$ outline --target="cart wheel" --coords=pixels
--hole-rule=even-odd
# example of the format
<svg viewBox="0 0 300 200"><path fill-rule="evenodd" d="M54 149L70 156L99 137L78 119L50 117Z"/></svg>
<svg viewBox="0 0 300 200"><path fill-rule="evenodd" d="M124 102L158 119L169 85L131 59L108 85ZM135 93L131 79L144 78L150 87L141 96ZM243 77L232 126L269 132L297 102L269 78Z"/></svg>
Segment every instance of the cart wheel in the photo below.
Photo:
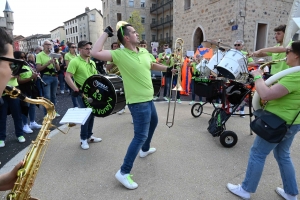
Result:
<svg viewBox="0 0 300 200"><path fill-rule="evenodd" d="M191 109L191 113L194 117L198 117L202 114L203 110L203 106L199 103L195 103L192 107Z"/></svg>
<svg viewBox="0 0 300 200"><path fill-rule="evenodd" d="M229 148L234 147L238 140L238 138L235 132L231 131L224 131L220 136L220 142L224 147Z"/></svg>

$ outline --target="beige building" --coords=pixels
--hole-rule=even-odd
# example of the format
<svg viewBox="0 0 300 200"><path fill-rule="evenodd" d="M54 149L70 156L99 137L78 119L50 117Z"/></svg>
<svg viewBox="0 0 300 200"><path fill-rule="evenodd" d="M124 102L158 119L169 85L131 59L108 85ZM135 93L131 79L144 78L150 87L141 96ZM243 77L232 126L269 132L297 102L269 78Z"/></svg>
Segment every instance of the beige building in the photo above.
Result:
<svg viewBox="0 0 300 200"><path fill-rule="evenodd" d="M76 44L80 41L83 40L92 41L90 42L95 43L96 41L102 33L103 31L103 17L101 13L101 12L96 9L94 9L90 10L87 6L85 9L85 13L79 15L65 22L64 21L64 25L66 36L66 40L72 42Z"/></svg>
<svg viewBox="0 0 300 200"><path fill-rule="evenodd" d="M168 43L174 44L176 38L182 38L184 41L184 50L194 50L205 40L210 39L224 43L231 46L235 40L240 39L245 41L245 50L250 51L256 50L265 47L275 45L274 33L273 29L279 25L286 24L293 1L293 0L220 0L115 0L111 1L107 0L102 0L103 16L103 22L104 28L110 24L115 30L116 23L121 20L125 21L130 17L130 13L134 10L139 10L144 21L145 27L145 34L139 39L145 38L150 46L150 42ZM117 40L116 35L105 43L105 49L110 48L110 43Z"/></svg>
<svg viewBox="0 0 300 200"><path fill-rule="evenodd" d="M60 26L50 31L51 37L51 38L53 41L57 41L58 40L60 42L64 40L66 41L66 34L64 26Z"/></svg>
<svg viewBox="0 0 300 200"><path fill-rule="evenodd" d="M14 22L13 12L8 3L8 1L6 1L5 10L4 8L3 14L4 12L4 17L0 17L0 27L4 28L11 36L13 39Z"/></svg>

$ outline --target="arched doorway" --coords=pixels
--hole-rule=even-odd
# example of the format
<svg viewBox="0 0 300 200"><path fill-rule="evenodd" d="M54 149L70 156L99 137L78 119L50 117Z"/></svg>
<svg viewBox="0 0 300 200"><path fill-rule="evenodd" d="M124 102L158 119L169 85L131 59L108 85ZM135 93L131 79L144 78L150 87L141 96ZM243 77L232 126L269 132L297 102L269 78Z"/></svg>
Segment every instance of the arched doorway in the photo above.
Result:
<svg viewBox="0 0 300 200"><path fill-rule="evenodd" d="M203 42L203 38L204 38L202 29L198 27L195 32L193 38L193 50L196 51L197 47Z"/></svg>

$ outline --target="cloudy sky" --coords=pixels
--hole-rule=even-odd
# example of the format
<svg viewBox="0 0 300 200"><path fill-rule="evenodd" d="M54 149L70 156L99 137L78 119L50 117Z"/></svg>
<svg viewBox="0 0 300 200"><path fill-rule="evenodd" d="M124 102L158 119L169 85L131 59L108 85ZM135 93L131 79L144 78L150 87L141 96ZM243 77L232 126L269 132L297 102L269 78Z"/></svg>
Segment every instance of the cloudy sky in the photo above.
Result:
<svg viewBox="0 0 300 200"><path fill-rule="evenodd" d="M91 9L95 9L102 10L102 0L50 0L7 0L10 6L14 13L14 35L22 35L25 37L29 36L33 34L49 34L51 30L52 30L59 26L62 26L64 21L66 21L76 16L85 12L85 7L89 7ZM2 11L5 9L6 0L0 0L0 16L3 17L4 15Z"/></svg>

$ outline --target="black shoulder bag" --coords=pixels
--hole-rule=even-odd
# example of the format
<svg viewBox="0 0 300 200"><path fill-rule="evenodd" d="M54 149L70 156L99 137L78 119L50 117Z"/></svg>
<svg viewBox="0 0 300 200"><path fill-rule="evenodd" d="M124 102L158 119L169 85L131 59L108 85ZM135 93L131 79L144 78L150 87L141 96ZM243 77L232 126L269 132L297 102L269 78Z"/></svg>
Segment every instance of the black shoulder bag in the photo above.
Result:
<svg viewBox="0 0 300 200"><path fill-rule="evenodd" d="M252 130L254 132L259 136L267 141L271 143L279 143L284 137L290 127L294 122L298 116L300 112L300 111L298 112L291 125L287 125L285 121L276 115L268 111L262 109L258 109L253 113L255 117L255 119L250 123L250 127Z"/></svg>

